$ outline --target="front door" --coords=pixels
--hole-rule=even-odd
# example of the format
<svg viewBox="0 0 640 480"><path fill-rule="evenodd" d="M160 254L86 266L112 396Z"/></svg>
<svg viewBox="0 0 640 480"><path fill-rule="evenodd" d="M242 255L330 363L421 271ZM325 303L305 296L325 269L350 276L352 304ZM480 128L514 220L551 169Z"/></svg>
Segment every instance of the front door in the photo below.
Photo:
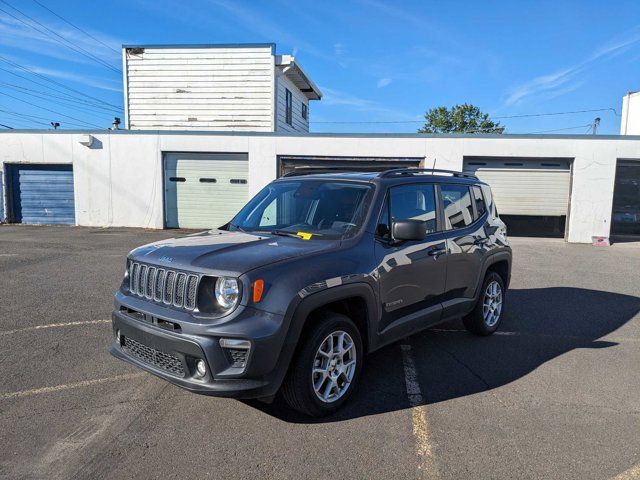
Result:
<svg viewBox="0 0 640 480"><path fill-rule="evenodd" d="M378 264L376 273L378 277L382 316L380 323L380 331L402 324L413 329L427 326L438 321L441 315L441 302L445 287L447 254L445 237L439 227L434 184L409 184L390 188L379 222L375 251ZM427 222L427 237L421 241L411 241L397 242L391 237L391 224L394 220L419 219Z"/></svg>

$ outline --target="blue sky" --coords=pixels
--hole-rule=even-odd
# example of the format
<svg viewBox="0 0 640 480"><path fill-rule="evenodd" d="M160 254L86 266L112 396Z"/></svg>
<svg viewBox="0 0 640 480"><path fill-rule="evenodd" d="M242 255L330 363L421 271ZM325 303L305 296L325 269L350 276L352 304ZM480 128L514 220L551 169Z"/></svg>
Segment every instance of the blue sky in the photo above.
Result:
<svg viewBox="0 0 640 480"><path fill-rule="evenodd" d="M321 101L312 103L310 113L312 132L415 132L426 109L470 101L495 117L613 108L619 116L623 94L640 88L640 2L566 1L453 2L360 0L351 2L314 1L138 0L113 0L106 2L31 0L0 0L0 123L18 128L46 128L50 120L57 120L65 127L108 127L122 105L120 44L156 43L211 43L276 42L278 53L293 54L325 95ZM599 133L619 133L620 117L610 110L577 114L500 119L510 133L583 133L596 116L602 117ZM55 16L55 13L91 34L92 39ZM93 98L77 97L79 91ZM69 96L85 99L79 103ZM82 53L60 44L66 43Z"/></svg>

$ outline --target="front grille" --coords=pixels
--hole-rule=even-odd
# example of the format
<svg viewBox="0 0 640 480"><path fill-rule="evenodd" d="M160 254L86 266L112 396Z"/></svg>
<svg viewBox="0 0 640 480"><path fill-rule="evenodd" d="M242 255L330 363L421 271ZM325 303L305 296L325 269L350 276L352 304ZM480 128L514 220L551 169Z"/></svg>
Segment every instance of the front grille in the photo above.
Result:
<svg viewBox="0 0 640 480"><path fill-rule="evenodd" d="M174 305L178 307L182 307L183 305L185 294L184 290L186 283L186 275L183 273L178 273L176 282L174 300Z"/></svg>
<svg viewBox="0 0 640 480"><path fill-rule="evenodd" d="M122 337L122 347L125 352L145 363L156 367L176 376L184 377L185 373L183 365L179 358L173 355L142 344L127 337Z"/></svg>
<svg viewBox="0 0 640 480"><path fill-rule="evenodd" d="M149 266L132 261L129 267L129 289L131 293L139 297L191 310L195 309L199 279L198 275L184 273L157 267Z"/></svg>

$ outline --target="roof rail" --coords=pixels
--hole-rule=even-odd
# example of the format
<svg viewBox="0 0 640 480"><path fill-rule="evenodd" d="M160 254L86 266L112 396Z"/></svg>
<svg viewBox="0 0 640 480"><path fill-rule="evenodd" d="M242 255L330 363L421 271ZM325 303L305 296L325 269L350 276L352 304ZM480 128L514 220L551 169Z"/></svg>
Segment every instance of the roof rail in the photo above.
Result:
<svg viewBox="0 0 640 480"><path fill-rule="evenodd" d="M455 177L461 177L474 179L478 179L476 175L469 173L451 170L440 169L420 168L395 168L397 169L392 169L381 172L378 176L381 178L393 176L421 174L429 173L433 175L442 173L449 174Z"/></svg>
<svg viewBox="0 0 640 480"><path fill-rule="evenodd" d="M354 171L341 167L337 167L333 168L329 167L320 168L316 167L298 167L293 170L284 174L281 178L286 177L291 177L305 175L317 174L326 173L347 172Z"/></svg>

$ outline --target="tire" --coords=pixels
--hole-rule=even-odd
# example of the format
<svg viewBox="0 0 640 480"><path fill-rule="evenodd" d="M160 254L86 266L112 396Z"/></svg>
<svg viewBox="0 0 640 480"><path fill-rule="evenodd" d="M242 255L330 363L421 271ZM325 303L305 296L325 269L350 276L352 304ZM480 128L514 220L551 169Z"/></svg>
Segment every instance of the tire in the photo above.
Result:
<svg viewBox="0 0 640 480"><path fill-rule="evenodd" d="M488 271L482 285L477 303L472 312L463 319L464 326L471 333L482 336L487 336L492 334L496 331L500 324L504 315L504 309L505 291L503 279L496 272ZM492 307L487 307L486 303L492 305Z"/></svg>
<svg viewBox="0 0 640 480"><path fill-rule="evenodd" d="M361 336L359 330L349 318L341 314L327 312L315 320L311 329L305 337L292 362L282 388L282 396L288 405L299 412L312 417L320 417L332 414L340 408L353 393L360 378L363 360L363 349ZM336 353L338 337L343 339L343 346L353 345L354 350L345 348L346 353L341 357ZM318 394L314 386L314 381L320 385ZM319 396L328 391L325 401ZM327 342L332 338L334 348ZM355 365L349 367L351 360L355 360ZM334 355L326 355L330 350Z"/></svg>

